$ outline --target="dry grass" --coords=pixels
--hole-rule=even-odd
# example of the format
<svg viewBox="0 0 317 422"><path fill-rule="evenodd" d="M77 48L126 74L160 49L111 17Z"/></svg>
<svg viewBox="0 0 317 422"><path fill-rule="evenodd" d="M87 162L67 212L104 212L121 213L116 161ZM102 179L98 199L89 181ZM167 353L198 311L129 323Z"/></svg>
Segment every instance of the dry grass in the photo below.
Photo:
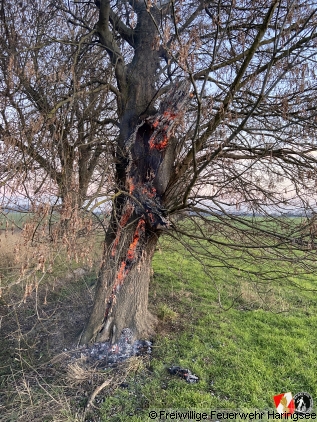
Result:
<svg viewBox="0 0 317 422"><path fill-rule="evenodd" d="M35 422L54 421L83 421L82 416L73 409L82 408L81 403L88 398L83 395L80 401L77 395L77 386L71 383L67 376L67 372L61 363L50 363L52 357L66 348L71 348L77 341L80 329L84 326L89 313L93 295L91 287L87 283L87 279L75 270L75 274L66 281L59 280L48 281L39 285L23 302L23 282L10 289L6 289L0 303L0 421L12 422L17 421ZM14 272L7 275L6 279L14 283Z"/></svg>
<svg viewBox="0 0 317 422"><path fill-rule="evenodd" d="M85 259L84 248L89 249L90 260L99 264L101 250L97 239L93 233L89 240L86 236L78 239L77 256L67 255L67 245L35 242L26 239L22 231L4 231L0 232L0 291L2 295L0 302L0 421L43 422L49 421L78 422L89 420L96 422L100 420L98 406L102 401L100 397L111 393L123 382L131 371L137 371L142 364L140 359L131 359L113 370L102 370L91 366L83 359L73 360L68 352L60 352L65 349L70 350L76 346L80 333L90 313L93 297L93 288L91 283L95 278L93 270L89 274L83 270L82 263Z"/></svg>
<svg viewBox="0 0 317 422"><path fill-rule="evenodd" d="M82 266L86 258L83 247L89 248L91 242L95 246L94 253L90 247L90 260L99 260L101 248L97 249L97 242L93 235L78 239L78 248L67 257L67 245L61 242L53 243L37 241L33 242L32 237L26 237L25 230L13 230L1 229L0 234L0 411L0 421L12 422L17 421L35 422L54 421L84 421L84 406L90 397L92 404L95 399L92 395L96 388L106 382L105 374L76 362L65 368L64 360L51 362L52 357L64 350L74 347L89 315L93 297L93 288L90 284L95 278L95 271Z"/></svg>
<svg viewBox="0 0 317 422"><path fill-rule="evenodd" d="M237 301L240 305L242 309L246 310L255 309L262 309L275 312L283 312L288 310L289 306L283 297L280 291L272 288L268 285L263 286L253 282L242 281L239 285L239 292Z"/></svg>
<svg viewBox="0 0 317 422"><path fill-rule="evenodd" d="M8 384L8 388L11 388L11 391L7 391L6 395L11 392L9 401L3 401L4 405L1 414L1 420L5 421L42 422L47 421L62 422L70 421L75 422L83 422L82 416L73 412L70 398L65 393L59 384L49 384L39 376L35 374L30 374L24 373L22 377L17 374L13 375Z"/></svg>
<svg viewBox="0 0 317 422"><path fill-rule="evenodd" d="M40 287L45 286L46 291L53 290L62 282L65 283L74 278L80 277L84 274L97 272L101 257L101 249L97 240L90 236L89 239L78 239L78 244L74 248L76 257L71 255L67 256L67 247L61 243L57 244L46 242L33 242L29 239L25 239L25 233L21 231L7 231L3 230L0 234L0 297L6 302L16 306L20 306L22 302L27 302L28 298L37 293ZM82 249L84 243L88 248L91 242L95 247L89 249L92 255L87 262L86 256ZM46 305L46 294L44 301Z"/></svg>
<svg viewBox="0 0 317 422"><path fill-rule="evenodd" d="M114 368L105 371L87 366L83 358L69 363L69 356L65 353L52 363L36 368L32 367L21 357L20 368L7 377L6 393L2 395L0 409L1 414L0 421L42 422L47 421L60 422L82 422L87 420L100 421L99 406L107 395L111 394L125 381L129 374L144 368L144 362L142 358L133 357ZM97 398L102 392L102 399Z"/></svg>
<svg viewBox="0 0 317 422"><path fill-rule="evenodd" d="M20 242L21 238L20 233L16 232L12 234L10 233L4 234L3 232L0 236L0 272L7 272L15 268L14 266L15 258L15 251L16 245Z"/></svg>
<svg viewBox="0 0 317 422"><path fill-rule="evenodd" d="M131 359L115 369L105 371L89 365L84 358L74 360L69 351L75 348L81 331L89 315L93 299L93 290L90 279L76 268L63 278L55 279L53 289L50 283L42 284L27 297L25 301L13 301L12 291L4 296L0 302L0 422L44 422L48 421L81 422L89 420L96 422L100 420L99 409L105 397L113 392L126 378L131 371L137 371L142 363L141 359ZM21 283L15 288L15 296L21 294Z"/></svg>
<svg viewBox="0 0 317 422"><path fill-rule="evenodd" d="M98 375L98 370L97 372L96 368L90 367L85 366L84 361L84 359L69 364L67 370L67 378L71 386L72 385L77 385L87 381L90 382Z"/></svg>

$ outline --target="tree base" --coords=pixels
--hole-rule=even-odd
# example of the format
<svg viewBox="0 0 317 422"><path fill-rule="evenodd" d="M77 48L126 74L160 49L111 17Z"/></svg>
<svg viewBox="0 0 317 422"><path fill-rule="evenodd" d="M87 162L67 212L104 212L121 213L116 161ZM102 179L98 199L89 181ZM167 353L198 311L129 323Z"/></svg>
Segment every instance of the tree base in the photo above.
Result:
<svg viewBox="0 0 317 422"><path fill-rule="evenodd" d="M158 237L159 236L149 236L142 249L142 255L132 267L118 288L114 288L120 275L121 256L119 253L114 260L109 249L105 261L105 266L101 269L95 295L95 301L92 313L89 321L80 341L81 345L98 342L105 342L109 341L113 345L117 343L124 329L130 329L134 340L151 337L153 335L155 326L157 322L156 318L148 312L148 294L151 270L151 263ZM119 245L121 250L126 250L126 243L130 244L131 235L125 233L122 237L123 246Z"/></svg>
<svg viewBox="0 0 317 422"><path fill-rule="evenodd" d="M88 347L83 347L74 352L73 357L85 357L88 363L95 364L99 367L108 367L124 361L129 358L135 356L143 356L150 355L152 351L152 342L149 340L145 340L135 339L134 333L129 328L125 328L122 332L117 342L113 344L109 341L95 343Z"/></svg>

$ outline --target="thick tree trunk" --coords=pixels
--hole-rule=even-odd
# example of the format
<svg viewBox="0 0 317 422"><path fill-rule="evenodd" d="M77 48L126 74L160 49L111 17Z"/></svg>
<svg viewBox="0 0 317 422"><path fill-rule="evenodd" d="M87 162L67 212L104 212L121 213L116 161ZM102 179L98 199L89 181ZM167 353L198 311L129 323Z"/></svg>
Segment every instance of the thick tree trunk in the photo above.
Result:
<svg viewBox="0 0 317 422"><path fill-rule="evenodd" d="M109 340L113 343L117 341L124 328L130 328L135 339L147 337L153 332L155 319L148 311L148 294L152 259L159 235L148 230L142 217L137 218L131 217L127 223L125 220L130 212L127 208L121 218L121 225L118 226L115 238L111 243L107 242L104 253L104 261L100 271L96 291L94 307L88 324L81 339L81 345L93 341L99 342ZM110 233L108 238L113 238Z"/></svg>
<svg viewBox="0 0 317 422"><path fill-rule="evenodd" d="M189 84L187 82L174 87L158 113L147 117L136 125L132 134L126 141L120 155L121 159L117 171L118 195L115 202L110 226L106 238L103 264L100 272L92 314L81 339L82 344L92 341L102 341L109 340L113 343L117 341L124 328L130 328L135 339L148 335L153 329L153 320L147 311L149 281L153 254L159 235L164 230L171 228L165 207L164 196L173 164L174 152L173 144L169 142L173 134L174 127L188 101Z"/></svg>

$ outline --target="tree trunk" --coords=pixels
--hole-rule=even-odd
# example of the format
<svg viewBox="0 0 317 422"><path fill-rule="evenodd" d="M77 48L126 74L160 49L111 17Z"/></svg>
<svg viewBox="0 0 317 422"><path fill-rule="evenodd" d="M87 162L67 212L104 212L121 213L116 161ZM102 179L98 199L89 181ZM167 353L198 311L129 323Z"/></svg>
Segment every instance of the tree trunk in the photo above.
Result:
<svg viewBox="0 0 317 422"><path fill-rule="evenodd" d="M109 340L113 343L117 341L124 328L130 328L135 339L147 337L153 332L155 319L148 311L148 294L152 259L158 239L158 234L150 231L142 217L135 218L135 215L129 218L129 222L124 220L129 216L129 207L125 207L125 211L122 215L114 240L110 229L108 235L108 240L105 245L103 263L100 271L97 285L93 310L88 324L81 339L81 344L85 344L91 341L99 342Z"/></svg>
<svg viewBox="0 0 317 422"><path fill-rule="evenodd" d="M152 258L159 235L165 230L171 228L168 218L164 196L169 180L174 160L175 149L170 141L175 126L188 102L189 83L185 82L172 88L168 98L162 104L159 112L146 118L136 126L131 136L126 140L125 145L120 154L122 160L117 171L118 195L115 201L110 226L105 240L104 258L99 277L93 310L88 324L81 338L81 343L84 344L92 340L101 341L109 340L113 343L117 341L124 328L130 328L135 339L145 336L151 332L153 327L153 319L149 316L147 308L149 282Z"/></svg>
<svg viewBox="0 0 317 422"><path fill-rule="evenodd" d="M82 201L78 193L73 179L72 173L68 180L65 176L59 186L59 197L61 198L60 217L59 233L59 237L68 236L70 235L70 231L73 232L76 228L76 223L78 219L78 214L82 205Z"/></svg>

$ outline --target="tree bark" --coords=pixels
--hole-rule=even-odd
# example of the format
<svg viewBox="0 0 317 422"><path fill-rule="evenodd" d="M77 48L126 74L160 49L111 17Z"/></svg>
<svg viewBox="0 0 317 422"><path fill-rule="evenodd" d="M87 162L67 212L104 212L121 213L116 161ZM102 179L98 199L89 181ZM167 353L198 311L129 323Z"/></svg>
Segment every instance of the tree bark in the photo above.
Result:
<svg viewBox="0 0 317 422"><path fill-rule="evenodd" d="M113 239L113 229L109 229L104 250L104 257L97 284L94 305L90 319L81 339L81 345L93 341L99 342L109 340L113 343L117 341L123 329L127 327L131 329L135 339L146 337L154 333L155 318L148 312L148 296L152 257L160 234L152 231L147 228L143 217L136 218L132 215L126 223L125 219L129 217L129 208L126 208L120 220L121 225L117 226L116 235Z"/></svg>
<svg viewBox="0 0 317 422"><path fill-rule="evenodd" d="M165 207L164 196L169 179L175 150L171 141L174 128L189 99L189 83L185 82L172 89L168 97L162 104L159 112L146 118L138 124L125 144L122 156L125 164L120 170L118 184L121 188L118 192L114 205L111 221L106 238L104 252L104 260L100 271L92 314L81 339L82 344L92 341L106 341L116 342L124 328L130 328L135 339L149 334L153 328L153 319L149 316L147 308L151 262L159 235L171 227ZM167 169L164 163L168 163Z"/></svg>
<svg viewBox="0 0 317 422"><path fill-rule="evenodd" d="M145 2L133 2L133 7L138 16L137 23L130 42L134 50L133 58L129 64L125 64L122 53L109 28L111 17L111 9L109 0L101 0L97 6L100 12L97 28L101 44L106 48L114 68L120 94L118 99L120 104L118 111L120 122L120 130L116 153L116 193L111 220L104 247L104 258L98 279L93 310L88 324L81 338L81 345L93 341L102 341L109 340L113 343L117 341L125 327L131 329L135 339L148 335L153 329L153 319L148 312L148 292L152 258L159 235L165 230L171 228L168 218L164 196L169 180L175 157L175 149L171 141L175 126L185 109L189 99L189 82L184 82L173 86L165 100L161 102L159 112L154 106L154 101L159 85L160 52L153 47L158 33L157 26L161 18L160 9L153 8L150 15Z"/></svg>

